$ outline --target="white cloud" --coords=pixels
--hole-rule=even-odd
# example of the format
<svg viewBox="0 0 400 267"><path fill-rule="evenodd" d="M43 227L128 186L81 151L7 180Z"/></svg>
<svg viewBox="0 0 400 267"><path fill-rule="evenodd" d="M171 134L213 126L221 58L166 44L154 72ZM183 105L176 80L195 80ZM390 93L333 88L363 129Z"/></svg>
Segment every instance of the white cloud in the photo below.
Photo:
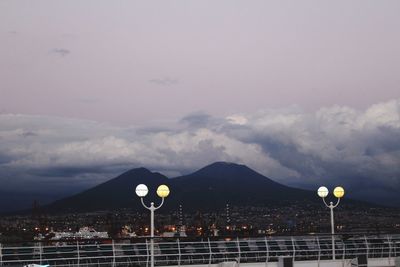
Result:
<svg viewBox="0 0 400 267"><path fill-rule="evenodd" d="M232 115L225 118L227 119L229 123L241 125L245 125L247 122L247 121L246 117L245 117L241 115Z"/></svg>
<svg viewBox="0 0 400 267"><path fill-rule="evenodd" d="M120 166L121 170L131 167L145 166L153 169L179 172L193 170L215 161L230 161L244 163L256 168L266 170L266 174L273 176L282 174L295 176L297 174L283 166L263 152L260 146L256 144L248 144L206 128L192 129L185 129L178 131L167 131L143 132L132 129L114 128L93 122L58 118L16 115L1 115L2 128L7 130L0 130L0 136L4 139L1 146L11 160L3 163L0 167L7 170L16 169L27 171L41 169L51 171L58 168L76 168L91 169L95 167L102 168L106 166ZM20 135L25 131L35 132L35 136L27 140ZM19 128L23 125L24 129Z"/></svg>
<svg viewBox="0 0 400 267"><path fill-rule="evenodd" d="M206 115L185 117L185 121L190 122L172 129L147 131L139 128L121 128L95 122L75 119L20 115L0 114L0 173L4 178L13 175L16 184L19 176L29 175L35 177L35 182L47 177L69 177L78 183L80 179L89 179L91 174L98 179L103 179L133 167L145 166L151 169L173 174L188 173L215 161L230 161L245 164L278 181L288 184L318 185L322 183L341 183L350 186L357 184L375 185L400 189L400 115L400 100L396 99L383 103L378 103L363 111L337 106L323 108L314 113L305 113L294 109L265 111L254 114L246 114L227 116L224 120Z"/></svg>

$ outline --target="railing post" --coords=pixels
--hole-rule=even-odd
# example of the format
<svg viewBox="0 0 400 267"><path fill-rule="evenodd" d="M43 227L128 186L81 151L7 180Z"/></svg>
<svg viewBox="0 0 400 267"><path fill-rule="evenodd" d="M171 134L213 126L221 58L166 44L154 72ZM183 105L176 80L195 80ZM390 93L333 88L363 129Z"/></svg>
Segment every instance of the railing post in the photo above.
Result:
<svg viewBox="0 0 400 267"><path fill-rule="evenodd" d="M2 267L3 263L2 248L3 247L1 243L0 244L0 264Z"/></svg>
<svg viewBox="0 0 400 267"><path fill-rule="evenodd" d="M81 265L80 264L80 252L79 245L79 241L76 242L77 248L77 266Z"/></svg>
<svg viewBox="0 0 400 267"><path fill-rule="evenodd" d="M149 254L150 256L149 251L149 245L147 239L145 240L146 242L146 255L147 253L146 262L146 267L148 267L149 263Z"/></svg>
<svg viewBox="0 0 400 267"><path fill-rule="evenodd" d="M389 246L389 253L388 262L389 266L391 262L392 252L391 254L392 248L392 243L390 239L389 235L387 235L387 239Z"/></svg>
<svg viewBox="0 0 400 267"><path fill-rule="evenodd" d="M210 239L208 238L209 253L209 267L211 265L212 257L212 253Z"/></svg>
<svg viewBox="0 0 400 267"><path fill-rule="evenodd" d="M365 244L367 253L367 258L369 258L369 248L368 241L366 235L364 235Z"/></svg>
<svg viewBox="0 0 400 267"><path fill-rule="evenodd" d="M293 263L295 261L296 253L296 251L294 239L292 236L291 238L293 250L293 254L292 252L293 258Z"/></svg>
<svg viewBox="0 0 400 267"><path fill-rule="evenodd" d="M112 266L114 267L116 263L115 247L114 240L115 239L112 239L112 247L113 257L113 261Z"/></svg>
<svg viewBox="0 0 400 267"><path fill-rule="evenodd" d="M267 237L265 237L266 252L266 267L267 265L267 264L269 260L269 249L268 244Z"/></svg>
<svg viewBox="0 0 400 267"><path fill-rule="evenodd" d="M43 243L39 242L39 255L40 263L42 266L42 244Z"/></svg>
<svg viewBox="0 0 400 267"><path fill-rule="evenodd" d="M318 266L320 266L320 261L321 253L321 249L319 241L319 237L317 236L316 235L316 239L318 247Z"/></svg>
<svg viewBox="0 0 400 267"><path fill-rule="evenodd" d="M342 261L343 259L343 264L344 264L346 253L347 249L346 251L346 245L343 241L343 257Z"/></svg>
<svg viewBox="0 0 400 267"><path fill-rule="evenodd" d="M343 266L345 261L346 246L346 245L343 239L342 240L343 247L342 254L342 260Z"/></svg>
<svg viewBox="0 0 400 267"><path fill-rule="evenodd" d="M241 259L241 255L240 242L238 237L237 236L237 240L238 252L239 256L238 263L240 266Z"/></svg>
<svg viewBox="0 0 400 267"><path fill-rule="evenodd" d="M178 266L182 265L181 264L181 251L179 237L177 240L178 250L178 254L179 252L178 257Z"/></svg>

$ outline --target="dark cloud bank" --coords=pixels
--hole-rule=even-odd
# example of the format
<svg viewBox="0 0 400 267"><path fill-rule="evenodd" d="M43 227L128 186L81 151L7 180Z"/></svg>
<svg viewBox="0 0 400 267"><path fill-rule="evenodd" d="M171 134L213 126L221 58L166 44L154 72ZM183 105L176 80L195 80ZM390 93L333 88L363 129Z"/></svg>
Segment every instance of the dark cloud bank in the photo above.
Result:
<svg viewBox="0 0 400 267"><path fill-rule="evenodd" d="M396 99L374 105L362 111L340 106L323 108L313 113L307 113L296 110L266 110L253 114L237 114L223 118L218 118L205 114L193 114L182 119L177 127L173 128L147 131L140 128L119 128L94 122L59 118L4 114L0 114L0 183L3 190L40 192L50 190L55 192L76 191L104 181L130 168L144 166L150 169L160 171L169 176L173 176L193 171L215 161L228 161L242 163L281 183L315 190L320 185L334 186L341 185L347 188L348 196L387 204L400 205L400 99Z"/></svg>

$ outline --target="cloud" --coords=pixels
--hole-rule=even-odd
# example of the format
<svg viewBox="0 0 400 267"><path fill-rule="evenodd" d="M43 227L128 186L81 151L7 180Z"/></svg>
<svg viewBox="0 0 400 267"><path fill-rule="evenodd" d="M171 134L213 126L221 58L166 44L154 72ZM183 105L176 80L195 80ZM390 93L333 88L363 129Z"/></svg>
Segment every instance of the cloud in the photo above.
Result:
<svg viewBox="0 0 400 267"><path fill-rule="evenodd" d="M229 123L239 125L244 125L248 122L246 118L244 116L238 115L232 115L225 118L227 119Z"/></svg>
<svg viewBox="0 0 400 267"><path fill-rule="evenodd" d="M34 181L38 186L43 187L39 182L45 177L52 176L56 179L75 178L83 174L90 174L105 173L109 174L108 178L130 168L141 166L145 166L154 170L165 171L176 173L187 173L212 162L221 160L245 163L250 165L262 165L268 167L270 174L296 175L295 173L283 167L273 159L268 157L257 144L246 144L210 129L200 126L189 125L183 129L174 131L161 129L150 131L133 130L129 128L117 128L94 122L59 118L17 115L0 115L0 137L5 139L0 145L1 151L5 151L7 160L0 164L0 173L3 177L8 176L28 175L35 177ZM34 140L24 139L20 133L35 132ZM10 186L18 184L18 178L11 183L4 186ZM101 180L92 182L97 183L105 180L104 176Z"/></svg>
<svg viewBox="0 0 400 267"><path fill-rule="evenodd" d="M62 48L56 48L52 50L53 53L58 55L62 57L69 55L71 52L70 50Z"/></svg>
<svg viewBox="0 0 400 267"><path fill-rule="evenodd" d="M312 113L308 113L293 109L260 111L255 114L236 114L222 118L215 117L202 113L191 114L183 118L175 128L168 129L155 127L151 129L116 127L96 122L73 119L37 116L0 114L0 184L4 187L17 186L22 183L42 188L61 186L68 187L68 180L73 181L74 186L89 186L103 181L131 168L142 166L166 173L183 174L188 173L215 161L228 161L246 164L267 176L282 183L314 189L323 184L330 186L341 185L348 188L351 196L363 198L371 197L371 188L375 188L377 193L373 198L384 201L395 201L400 204L399 192L400 188L400 98L383 103L376 104L363 111L341 106L326 107Z"/></svg>
<svg viewBox="0 0 400 267"><path fill-rule="evenodd" d="M294 182L309 186L325 183L331 185L344 184L353 189L354 195L373 186L383 188L387 190L394 188L400 191L400 138L400 99L374 105L364 111L359 111L346 107L336 106L322 109L312 114L293 112L282 114L267 112L252 116L248 116L246 126L236 133L236 130L228 130L226 134L244 142L259 144L265 152L284 166L301 174L301 180L295 181L288 176L286 183Z"/></svg>
<svg viewBox="0 0 400 267"><path fill-rule="evenodd" d="M34 134L36 133L30 131L26 131L26 132L21 133L22 136L27 138L30 137L37 136L37 134Z"/></svg>
<svg viewBox="0 0 400 267"><path fill-rule="evenodd" d="M180 122L190 128L199 128L206 127L210 125L214 119L213 117L207 114L203 113L194 113L184 117L180 120Z"/></svg>
<svg viewBox="0 0 400 267"><path fill-rule="evenodd" d="M156 78L149 80L149 82L160 86L170 86L175 85L179 83L179 81L180 80L171 78L165 77L167 78Z"/></svg>

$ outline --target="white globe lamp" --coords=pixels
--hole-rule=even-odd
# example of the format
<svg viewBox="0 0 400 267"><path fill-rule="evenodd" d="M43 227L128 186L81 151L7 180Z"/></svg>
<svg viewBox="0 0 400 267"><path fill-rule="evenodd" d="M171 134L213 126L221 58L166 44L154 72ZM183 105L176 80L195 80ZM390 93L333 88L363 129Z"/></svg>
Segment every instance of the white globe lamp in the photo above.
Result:
<svg viewBox="0 0 400 267"><path fill-rule="evenodd" d="M135 191L137 195L138 196L142 198L146 196L148 193L148 187L144 184L140 184L136 187Z"/></svg>
<svg viewBox="0 0 400 267"><path fill-rule="evenodd" d="M326 188L328 187L322 186L318 189L318 191L317 192L319 197L323 198L327 197L327 196L329 192L330 191Z"/></svg>

